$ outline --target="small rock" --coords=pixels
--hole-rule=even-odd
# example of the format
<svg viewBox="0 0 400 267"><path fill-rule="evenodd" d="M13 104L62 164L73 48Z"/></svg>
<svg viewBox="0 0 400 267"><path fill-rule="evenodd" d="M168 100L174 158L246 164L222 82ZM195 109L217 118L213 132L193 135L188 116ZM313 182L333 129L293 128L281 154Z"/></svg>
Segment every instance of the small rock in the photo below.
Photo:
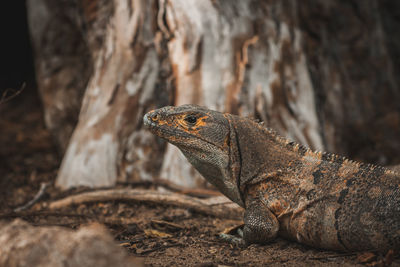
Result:
<svg viewBox="0 0 400 267"><path fill-rule="evenodd" d="M0 266L19 267L38 266L49 267L68 266L72 267L85 266L94 266L98 267L115 266L144 266L141 261L127 254L124 250L116 244L106 228L102 225L96 223L83 227L76 231L54 226L46 227L35 227L19 219L17 219L10 223L0 223Z"/></svg>

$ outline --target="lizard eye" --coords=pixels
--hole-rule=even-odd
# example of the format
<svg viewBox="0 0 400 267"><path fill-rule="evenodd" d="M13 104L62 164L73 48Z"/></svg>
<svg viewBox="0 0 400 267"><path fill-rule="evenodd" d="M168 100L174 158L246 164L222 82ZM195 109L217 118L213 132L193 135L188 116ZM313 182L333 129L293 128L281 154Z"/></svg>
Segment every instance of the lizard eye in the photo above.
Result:
<svg viewBox="0 0 400 267"><path fill-rule="evenodd" d="M197 120L196 116L192 115L187 115L184 119L187 123L191 124L195 124L197 121Z"/></svg>

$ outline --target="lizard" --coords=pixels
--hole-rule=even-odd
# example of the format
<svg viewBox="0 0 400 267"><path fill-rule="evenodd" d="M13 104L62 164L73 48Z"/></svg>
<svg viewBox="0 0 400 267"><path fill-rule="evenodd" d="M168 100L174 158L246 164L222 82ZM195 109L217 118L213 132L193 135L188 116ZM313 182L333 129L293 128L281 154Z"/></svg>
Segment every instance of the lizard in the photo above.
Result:
<svg viewBox="0 0 400 267"><path fill-rule="evenodd" d="M329 153L315 151L281 136L271 129L251 119L208 109L200 106L188 104L176 107L168 106L148 112L143 118L144 125L154 134L177 146L192 165L199 171L201 175L227 197L245 209L241 243L247 246L254 243L265 244L271 242L278 236L316 248L340 251L387 251L391 249L397 251L400 247L400 174L382 167L350 160L344 157Z"/></svg>

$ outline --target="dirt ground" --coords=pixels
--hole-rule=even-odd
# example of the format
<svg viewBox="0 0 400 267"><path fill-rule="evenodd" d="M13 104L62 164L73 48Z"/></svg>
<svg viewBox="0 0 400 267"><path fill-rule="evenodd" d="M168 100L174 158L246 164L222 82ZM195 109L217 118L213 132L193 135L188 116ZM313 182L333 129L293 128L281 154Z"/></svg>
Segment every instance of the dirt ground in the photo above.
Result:
<svg viewBox="0 0 400 267"><path fill-rule="evenodd" d="M240 248L219 239L218 234L227 228L240 224L241 220L228 220L202 215L186 209L160 205L132 202L111 202L83 204L53 212L46 209L48 202L89 189L82 188L67 192L61 192L54 188L53 184L60 162L60 158L44 125L40 102L34 92L25 92L16 98L0 107L0 219L10 221L18 216L34 225L58 225L74 229L93 221L103 223L109 228L115 239L130 254L142 258L145 264L149 266L311 266L352 266L360 264L361 256L368 257L368 255L360 255L352 253L342 254L330 251L321 251L282 239L265 246L253 245L246 248ZM25 211L14 213L14 209L23 205L32 199L39 190L42 183L49 184L42 199L31 208ZM383 255L373 256L365 264L370 266L382 263ZM400 258L393 261L393 266L400 266ZM128 186L133 185L119 185L119 187ZM150 183L146 188L153 187Z"/></svg>

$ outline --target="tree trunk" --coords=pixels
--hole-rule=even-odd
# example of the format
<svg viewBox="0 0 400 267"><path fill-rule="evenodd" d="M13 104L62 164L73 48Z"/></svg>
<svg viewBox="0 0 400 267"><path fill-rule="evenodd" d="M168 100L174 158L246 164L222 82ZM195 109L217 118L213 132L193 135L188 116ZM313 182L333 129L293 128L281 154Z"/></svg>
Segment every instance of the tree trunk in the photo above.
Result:
<svg viewBox="0 0 400 267"><path fill-rule="evenodd" d="M53 125L60 118L77 118L77 103L81 103L81 92L85 91L79 115L79 121L69 142L57 180L59 186L65 188L79 185L98 186L111 186L117 181L152 179L160 176L182 185L193 187L204 186L205 182L175 147L167 145L142 128L142 117L148 110L170 104L196 103L210 108L260 119L282 134L314 149L327 150L382 164L394 163L400 151L400 102L399 77L396 73L400 68L398 59L400 36L396 31L399 22L394 2L373 0L363 1L338 1L312 0L270 1L154 0L76 1L76 5L69 9L54 4L49 0L31 0L29 8L32 37L36 54L37 77L46 112L46 121L63 147L67 142L68 130ZM69 54L59 52L59 44L49 37L51 31L37 30L36 24L43 24L63 36L71 36L63 39L64 46L73 48ZM64 24L59 13L67 17L74 17L74 27L60 27L57 32L57 24ZM53 72L46 73L42 66L53 62L55 58L60 60ZM59 109L60 103L74 108Z"/></svg>
<svg viewBox="0 0 400 267"><path fill-rule="evenodd" d="M28 0L27 2L29 25L35 60L35 70L37 83L43 104L45 113L45 121L47 126L51 131L60 151L64 153L77 122L82 99L86 87L90 76L92 73L92 61L89 48L83 34L83 28L81 22L82 18L77 9L73 2L65 0L60 1L40 0Z"/></svg>

